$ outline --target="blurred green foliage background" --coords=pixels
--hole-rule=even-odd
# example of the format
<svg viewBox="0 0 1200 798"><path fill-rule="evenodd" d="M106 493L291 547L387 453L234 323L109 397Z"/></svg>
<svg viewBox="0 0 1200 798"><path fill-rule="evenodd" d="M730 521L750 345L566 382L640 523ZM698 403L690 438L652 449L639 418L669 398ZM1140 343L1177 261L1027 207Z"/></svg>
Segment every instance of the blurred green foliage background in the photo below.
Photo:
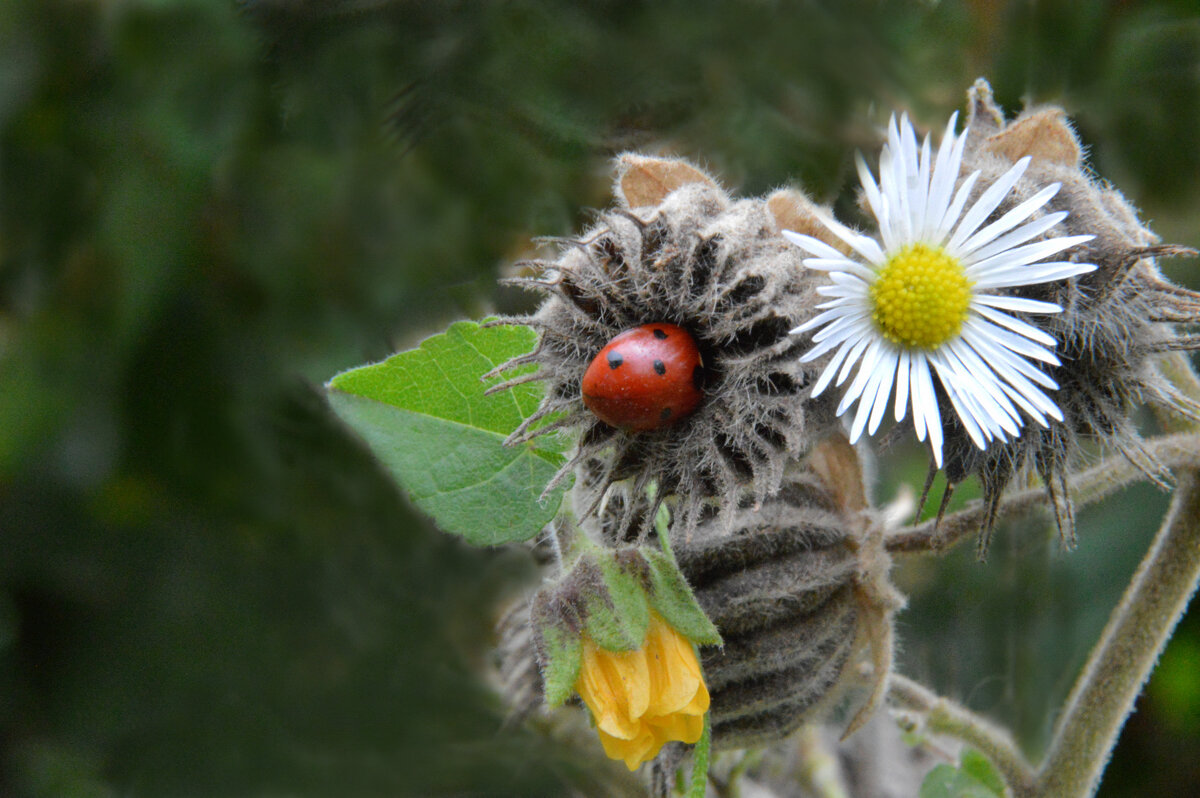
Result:
<svg viewBox="0 0 1200 798"><path fill-rule="evenodd" d="M1119 185L1167 242L1200 245L1200 18L1194 2L503 3L161 0L10 0L0 5L0 796L559 795L568 783L588 793L602 790L597 746L552 745L528 729L497 734L502 707L482 679L496 604L535 576L521 552L468 550L417 517L355 439L329 415L319 385L338 371L402 349L457 318L528 308L529 299L494 287L495 276L538 235L569 234L608 202L608 159L628 147L693 156L745 195L796 182L822 201L852 202L854 149L876 150L875 126L895 107L936 128L982 74L1013 112L1025 101L1062 103L1075 118L1096 172ZM1135 488L1082 516L1080 549L1064 555L1042 517L1003 528L986 567L964 549L943 562L906 563L897 576L912 605L900 618L903 670L1013 726L1033 753L1045 743L1056 709L1150 538L1167 498L1153 488ZM1200 781L1200 610L1192 609L1124 733L1101 796L1193 796ZM924 475L916 448L885 459L880 497ZM1198 286L1195 261L1165 264L1176 281Z"/></svg>

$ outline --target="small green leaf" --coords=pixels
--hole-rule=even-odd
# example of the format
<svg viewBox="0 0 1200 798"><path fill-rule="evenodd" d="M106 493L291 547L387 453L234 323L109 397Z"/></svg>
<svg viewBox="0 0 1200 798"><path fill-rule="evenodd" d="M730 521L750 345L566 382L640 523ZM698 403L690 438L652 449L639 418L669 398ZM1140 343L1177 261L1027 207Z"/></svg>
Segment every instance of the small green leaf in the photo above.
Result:
<svg viewBox="0 0 1200 798"><path fill-rule="evenodd" d="M431 515L441 528L480 546L527 539L538 533L557 511L562 499L561 489L543 501L540 494L563 461L563 441L556 436L510 448L501 443L540 404L540 385L524 384L488 397L482 394L489 385L479 378L489 370L533 348L537 333L526 327L483 328L472 322L458 322L443 333L424 340L417 349L396 354L385 361L344 372L328 383L330 402L337 414L357 431L421 509Z"/></svg>
<svg viewBox="0 0 1200 798"><path fill-rule="evenodd" d="M574 693L582 661L582 646L579 636L568 629L553 626L542 630L546 662L543 672L544 695L547 704L551 707L559 707Z"/></svg>
<svg viewBox="0 0 1200 798"><path fill-rule="evenodd" d="M1005 798L1005 784L1003 778L988 759L978 752L968 748L962 752L959 768L944 764L937 766L927 774L919 793L919 798Z"/></svg>
<svg viewBox="0 0 1200 798"><path fill-rule="evenodd" d="M649 606L641 581L620 565L612 553L607 551L593 555L602 577L605 595L588 595L585 612L587 632L599 647L610 651L626 651L638 648L644 644L649 623Z"/></svg>
<svg viewBox="0 0 1200 798"><path fill-rule="evenodd" d="M719 646L722 642L719 632L699 605L685 578L672 558L663 552L646 546L641 552L650 569L650 604L670 625L694 643Z"/></svg>
<svg viewBox="0 0 1200 798"><path fill-rule="evenodd" d="M1005 795L1005 780L990 760L978 751L969 748L962 751L960 764L961 770L971 776L1001 798Z"/></svg>

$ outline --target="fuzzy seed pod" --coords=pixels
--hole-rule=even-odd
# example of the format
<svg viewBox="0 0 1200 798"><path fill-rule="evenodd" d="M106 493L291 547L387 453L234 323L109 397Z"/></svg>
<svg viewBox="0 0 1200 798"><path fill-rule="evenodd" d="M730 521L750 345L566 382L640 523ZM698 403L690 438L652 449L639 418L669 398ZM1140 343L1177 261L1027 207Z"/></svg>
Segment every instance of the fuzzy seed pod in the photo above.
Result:
<svg viewBox="0 0 1200 798"><path fill-rule="evenodd" d="M759 502L778 490L788 460L804 453L833 426L831 407L803 398L814 376L810 367L799 362L801 342L788 334L815 302L816 277L801 266L799 253L778 235L780 227L814 227L811 204L796 192L779 192L766 200L732 200L711 178L685 162L626 155L617 160L616 204L576 241L566 242L556 260L533 262L539 275L514 281L547 295L535 314L501 321L531 325L541 334L536 351L504 364L497 373L532 362L537 371L511 381L541 380L547 385L542 406L508 441L514 444L556 429L570 429L579 435L577 452L556 477L557 482L583 463L596 466L588 480L588 493L578 508L583 518L594 512L614 484L626 482L629 495L640 496L654 483L658 502L674 498L677 529L693 530L700 521L704 505L733 509L739 496L749 491ZM703 366L695 373L702 397L693 413L670 425L636 432L607 424L582 405L581 383L590 364L613 338L630 329L655 323L681 327L695 340ZM631 500L614 536L623 542L646 536L654 511L635 519ZM538 426L557 413L557 420Z"/></svg>
<svg viewBox="0 0 1200 798"><path fill-rule="evenodd" d="M904 603L888 582L889 561L867 513L857 455L840 434L817 446L805 464L791 464L780 490L757 507L750 495L732 512L732 524L710 515L689 539L671 534L678 563L700 606L722 635L725 644L702 646L701 659L710 695L714 744L719 748L751 747L783 739L807 722L822 721L854 682L855 665L868 653L874 673L871 694L851 723L848 734L867 719L881 697L891 665L892 613ZM500 626L503 691L518 718L533 710L542 691L529 631L530 606L523 605L508 614ZM668 746L659 757L668 771L678 762L679 747ZM608 507L594 523L601 524L622 508ZM644 498L637 514L649 511Z"/></svg>
<svg viewBox="0 0 1200 798"><path fill-rule="evenodd" d="M1189 252L1181 248L1156 246L1157 239L1138 219L1136 211L1117 190L1092 178L1083 161L1081 147L1061 108L1030 109L1008 123L994 101L990 87L981 78L969 92L968 142L962 173L981 171L980 186L988 185L1023 156L1032 156L1030 167L992 217L999 217L1049 184L1061 183L1060 191L1036 216L1066 211L1066 218L1042 236L1088 234L1095 238L1071 250L1070 260L1095 264L1097 270L1068 280L1025 286L1013 294L1060 305L1064 312L1029 320L1057 340L1058 364L1045 369L1060 387L1051 394L1065 417L1045 428L1028 423L1014 440L992 442L983 452L973 444L942 396L942 418L946 420L944 469L951 487L974 473L980 477L988 510L980 538L980 554L984 554L1001 495L1019 468L1032 467L1045 483L1063 539L1069 546L1074 540L1074 520L1066 485L1068 468L1078 456L1082 440L1095 440L1122 453L1160 483L1167 473L1144 449L1129 415L1137 405L1152 404L1196 418L1200 407L1176 391L1159 370L1162 353L1198 348L1198 336L1178 334L1175 325L1200 325L1200 295L1170 284L1159 271L1154 258Z"/></svg>
<svg viewBox="0 0 1200 798"><path fill-rule="evenodd" d="M844 695L847 677L865 649L870 651L874 664L876 693L851 724L850 732L869 716L890 667L892 611L904 603L886 579L890 562L870 546L871 529L862 511L861 475L852 448L839 436L821 445L807 465L791 469L781 491L758 507L746 501L735 513L731 532L712 522L701 526L690 542L677 543L677 558L701 605L723 635L725 646L703 648L702 659L712 698L713 743L724 749L766 744L787 737L803 723L818 719ZM830 461L850 466L836 475L828 471Z"/></svg>

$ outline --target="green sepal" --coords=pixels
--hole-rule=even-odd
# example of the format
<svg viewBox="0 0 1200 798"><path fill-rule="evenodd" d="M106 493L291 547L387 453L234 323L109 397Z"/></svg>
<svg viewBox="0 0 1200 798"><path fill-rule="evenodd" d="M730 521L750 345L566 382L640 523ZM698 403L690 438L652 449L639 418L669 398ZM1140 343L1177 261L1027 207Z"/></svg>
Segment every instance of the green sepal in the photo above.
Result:
<svg viewBox="0 0 1200 798"><path fill-rule="evenodd" d="M640 552L649 568L650 593L648 598L651 606L675 629L694 643L706 645L722 645L722 639L718 630L699 605L691 589L673 558L661 551L645 546Z"/></svg>
<svg viewBox="0 0 1200 798"><path fill-rule="evenodd" d="M611 651L627 651L641 647L644 643L649 623L649 605L642 580L637 572L641 563L636 551L627 550L622 552L597 551L584 556L598 570L603 593L592 593L585 597L585 629L599 647Z"/></svg>
<svg viewBox="0 0 1200 798"><path fill-rule="evenodd" d="M534 596L530 609L530 620L534 635L534 643L542 675L544 696L548 705L556 707L562 704L574 693L582 662L582 646L579 616L570 601L553 589L543 589Z"/></svg>
<svg viewBox="0 0 1200 798"><path fill-rule="evenodd" d="M574 693L582 662L582 644L578 634L560 627L551 627L542 631L545 661L542 673L545 702L552 708L560 706Z"/></svg>

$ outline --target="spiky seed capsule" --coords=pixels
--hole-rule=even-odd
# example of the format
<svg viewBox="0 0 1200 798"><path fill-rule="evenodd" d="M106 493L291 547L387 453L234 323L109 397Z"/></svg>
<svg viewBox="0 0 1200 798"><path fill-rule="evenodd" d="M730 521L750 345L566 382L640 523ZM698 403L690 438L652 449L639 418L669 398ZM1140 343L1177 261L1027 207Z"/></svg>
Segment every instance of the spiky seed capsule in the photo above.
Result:
<svg viewBox="0 0 1200 798"><path fill-rule="evenodd" d="M539 379L547 385L542 406L508 441L514 444L559 428L577 433L578 448L556 478L564 479L585 462L598 464L586 481L586 495L576 490L578 516L586 517L621 491L639 497L655 482L658 500L677 499L676 522L682 531L694 528L709 509L725 514L748 489L761 501L777 491L788 460L800 456L836 426L831 399L810 401L805 397L815 376L812 366L798 362L802 342L787 333L811 313L820 276L802 267L800 253L779 235L781 217L794 229L816 224L814 207L797 192L781 191L767 199L732 200L708 176L684 162L625 155L617 162L617 206L551 261L538 261L539 276L517 281L547 295L536 314L506 321L530 325L540 332L538 349L497 370L535 363L538 372L517 379ZM607 423L585 405L583 382L598 353L629 328L669 323L687 330L704 358L702 399L687 416L670 425L652 425L638 413L611 415ZM614 543L647 536L653 511L635 517L637 502L624 503L629 512L615 521Z"/></svg>
<svg viewBox="0 0 1200 798"><path fill-rule="evenodd" d="M1065 481L1069 466L1078 458L1083 441L1096 441L1123 453L1155 480L1164 481L1170 476L1143 448L1130 414L1145 402L1200 419L1200 406L1178 393L1162 375L1160 360L1163 353L1197 348L1196 336L1180 335L1173 325L1200 325L1200 295L1172 285L1160 274L1154 257L1188 252L1180 247L1156 247L1157 237L1138 220L1137 212L1116 189L1093 178L1082 159L1082 149L1061 108L1034 109L1007 123L988 86L981 78L968 93L970 114L967 127L974 145L964 155L963 172L980 171L984 185L1026 156L1032 158L1028 170L992 216L1000 216L1033 196L1041 186L1061 182L1061 190L1037 215L1058 215L1062 220L1043 236L1086 234L1094 238L1072 252L1071 259L1096 264L1096 270L1068 281L1029 286L1021 296L1062 306L1063 313L1038 317L1039 326L1058 342L1058 363L1045 369L1059 387L1053 396L1063 415L1063 421L1051 420L1046 429L1027 424L1015 440L996 441L981 453L943 407L947 424L944 468L951 485L978 474L988 510L980 540L980 555L984 554L1002 493L1019 469L1031 466L1045 483L1063 540L1072 546L1075 524Z"/></svg>

